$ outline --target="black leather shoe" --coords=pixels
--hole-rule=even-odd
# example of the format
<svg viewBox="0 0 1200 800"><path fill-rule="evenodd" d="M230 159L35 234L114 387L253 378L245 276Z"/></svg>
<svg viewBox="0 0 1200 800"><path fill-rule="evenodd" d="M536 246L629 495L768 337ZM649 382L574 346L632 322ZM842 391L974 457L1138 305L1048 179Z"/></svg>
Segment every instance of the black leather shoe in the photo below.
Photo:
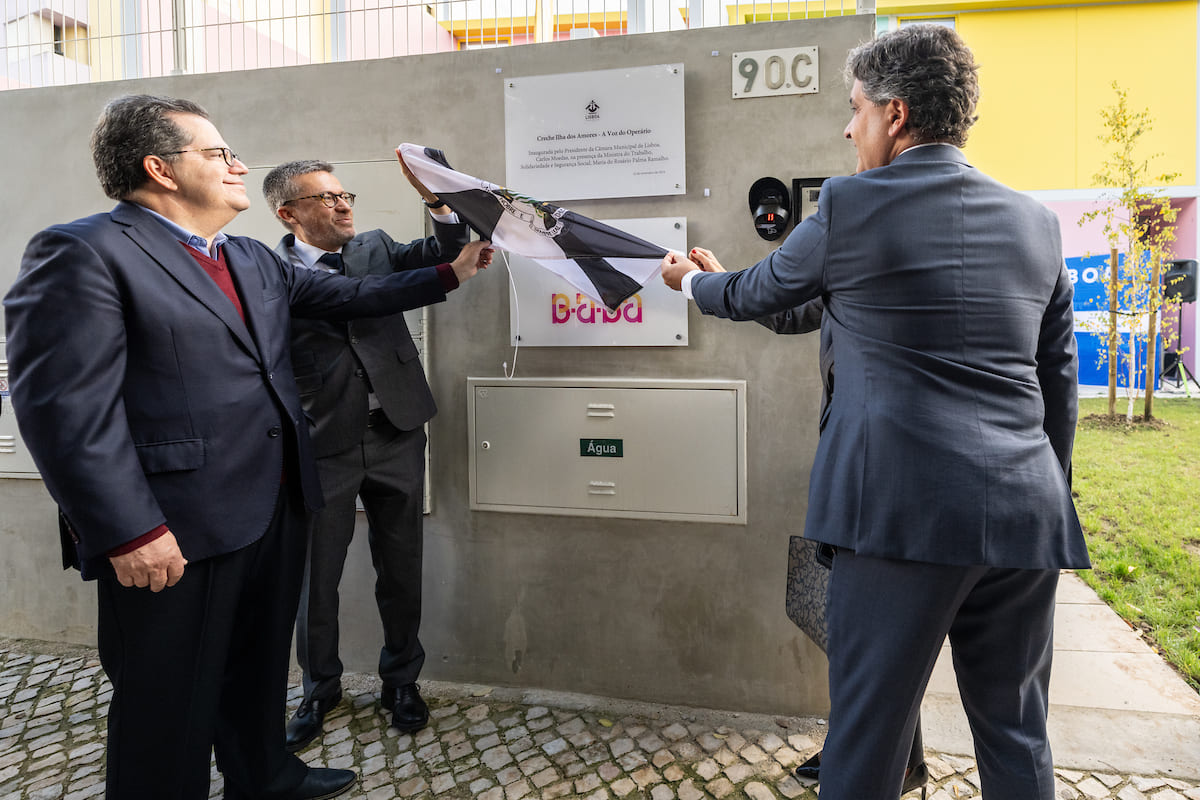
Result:
<svg viewBox="0 0 1200 800"><path fill-rule="evenodd" d="M927 764L923 762L906 770L902 783L901 796L920 788L922 800L926 799L927 786L929 775ZM811 780L819 780L821 751L819 751L793 770L795 775L800 778Z"/></svg>
<svg viewBox="0 0 1200 800"><path fill-rule="evenodd" d="M819 751L800 765L795 768L794 772L797 777L809 780L819 780L820 760L821 752Z"/></svg>
<svg viewBox="0 0 1200 800"><path fill-rule="evenodd" d="M349 790L356 781L357 775L353 771L340 769L322 768L309 768L304 780L289 796L290 800L325 800L339 796Z"/></svg>
<svg viewBox="0 0 1200 800"><path fill-rule="evenodd" d="M425 727L430 719L427 705L420 695L418 684L410 683L398 688L384 686L381 698L381 704L385 710L391 710L393 714L392 726L403 732L415 732Z"/></svg>
<svg viewBox="0 0 1200 800"><path fill-rule="evenodd" d="M333 697L326 699L303 699L294 715L288 722L286 728L285 750L291 754L304 748L322 733L323 718L341 701L342 695L340 688Z"/></svg>
<svg viewBox="0 0 1200 800"><path fill-rule="evenodd" d="M901 792L901 796L920 788L922 800L926 799L927 785L929 778L928 766L923 762L918 765L907 770L904 777Z"/></svg>

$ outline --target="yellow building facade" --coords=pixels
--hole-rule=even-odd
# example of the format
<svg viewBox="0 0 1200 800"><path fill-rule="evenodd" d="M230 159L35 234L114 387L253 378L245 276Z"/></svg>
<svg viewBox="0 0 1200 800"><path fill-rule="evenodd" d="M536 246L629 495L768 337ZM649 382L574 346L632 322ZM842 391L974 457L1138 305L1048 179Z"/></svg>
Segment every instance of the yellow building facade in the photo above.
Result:
<svg viewBox="0 0 1200 800"><path fill-rule="evenodd" d="M1197 185L1197 3L1193 1L1064 6L1026 2L1018 9L963 10L954 15L957 30L972 48L981 67L982 94L979 120L967 149L974 162L1004 182L1022 190L1081 189L1094 187L1093 177L1107 154L1098 136L1104 130L1100 110L1115 103L1114 81L1128 92L1133 109L1148 109L1155 124L1143 141L1145 155L1162 154L1150 162L1151 174L1178 173L1173 186Z"/></svg>

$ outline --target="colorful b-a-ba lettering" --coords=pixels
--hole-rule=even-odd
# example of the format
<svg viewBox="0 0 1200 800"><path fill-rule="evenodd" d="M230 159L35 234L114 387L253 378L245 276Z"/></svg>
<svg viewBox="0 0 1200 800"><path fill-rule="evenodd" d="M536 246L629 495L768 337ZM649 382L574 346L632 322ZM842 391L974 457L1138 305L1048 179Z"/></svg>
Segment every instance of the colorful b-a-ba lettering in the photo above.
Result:
<svg viewBox="0 0 1200 800"><path fill-rule="evenodd" d="M553 324L565 324L573 319L584 324L625 322L634 323L642 323L642 302L640 296L636 294L628 299L613 312L577 292L573 302L568 295L560 293L552 293L551 315Z"/></svg>

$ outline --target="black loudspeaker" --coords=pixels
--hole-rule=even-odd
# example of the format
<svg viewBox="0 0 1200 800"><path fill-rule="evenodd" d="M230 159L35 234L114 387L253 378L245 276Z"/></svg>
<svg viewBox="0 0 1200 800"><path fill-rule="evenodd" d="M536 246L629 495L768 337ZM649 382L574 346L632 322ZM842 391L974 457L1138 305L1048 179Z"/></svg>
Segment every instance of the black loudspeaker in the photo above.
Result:
<svg viewBox="0 0 1200 800"><path fill-rule="evenodd" d="M1171 381L1175 382L1180 380L1180 357L1178 351L1167 351L1163 353L1163 360L1161 374L1162 381Z"/></svg>
<svg viewBox="0 0 1200 800"><path fill-rule="evenodd" d="M1197 260L1175 260L1167 263L1171 266L1163 275L1163 295L1165 299L1176 299L1184 303L1197 301Z"/></svg>

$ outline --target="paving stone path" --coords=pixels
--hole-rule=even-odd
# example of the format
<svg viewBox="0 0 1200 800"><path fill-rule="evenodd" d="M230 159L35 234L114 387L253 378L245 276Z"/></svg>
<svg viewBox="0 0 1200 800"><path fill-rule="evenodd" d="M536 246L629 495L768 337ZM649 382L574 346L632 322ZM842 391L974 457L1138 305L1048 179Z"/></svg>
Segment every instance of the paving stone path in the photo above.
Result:
<svg viewBox="0 0 1200 800"><path fill-rule="evenodd" d="M712 712L553 694L555 702L533 701L519 691L439 683L424 686L431 709L431 725L412 736L389 728L378 706L378 683L357 675L347 681L346 700L325 719L325 735L300 755L310 764L358 770L359 786L342 797L381 800L412 798L507 800L550 798L661 800L817 798L815 784L795 779L790 770L819 748L822 728L809 720ZM0 639L0 800L80 800L103 797L104 714L111 692L94 651L83 648ZM1124 775L1058 769L1056 796L1062 800L1200 800L1200 776ZM929 752L926 757L931 773L931 800L981 798L978 772L972 759ZM222 780L214 768L211 798L223 796ZM299 701L299 687L290 691L292 707Z"/></svg>

